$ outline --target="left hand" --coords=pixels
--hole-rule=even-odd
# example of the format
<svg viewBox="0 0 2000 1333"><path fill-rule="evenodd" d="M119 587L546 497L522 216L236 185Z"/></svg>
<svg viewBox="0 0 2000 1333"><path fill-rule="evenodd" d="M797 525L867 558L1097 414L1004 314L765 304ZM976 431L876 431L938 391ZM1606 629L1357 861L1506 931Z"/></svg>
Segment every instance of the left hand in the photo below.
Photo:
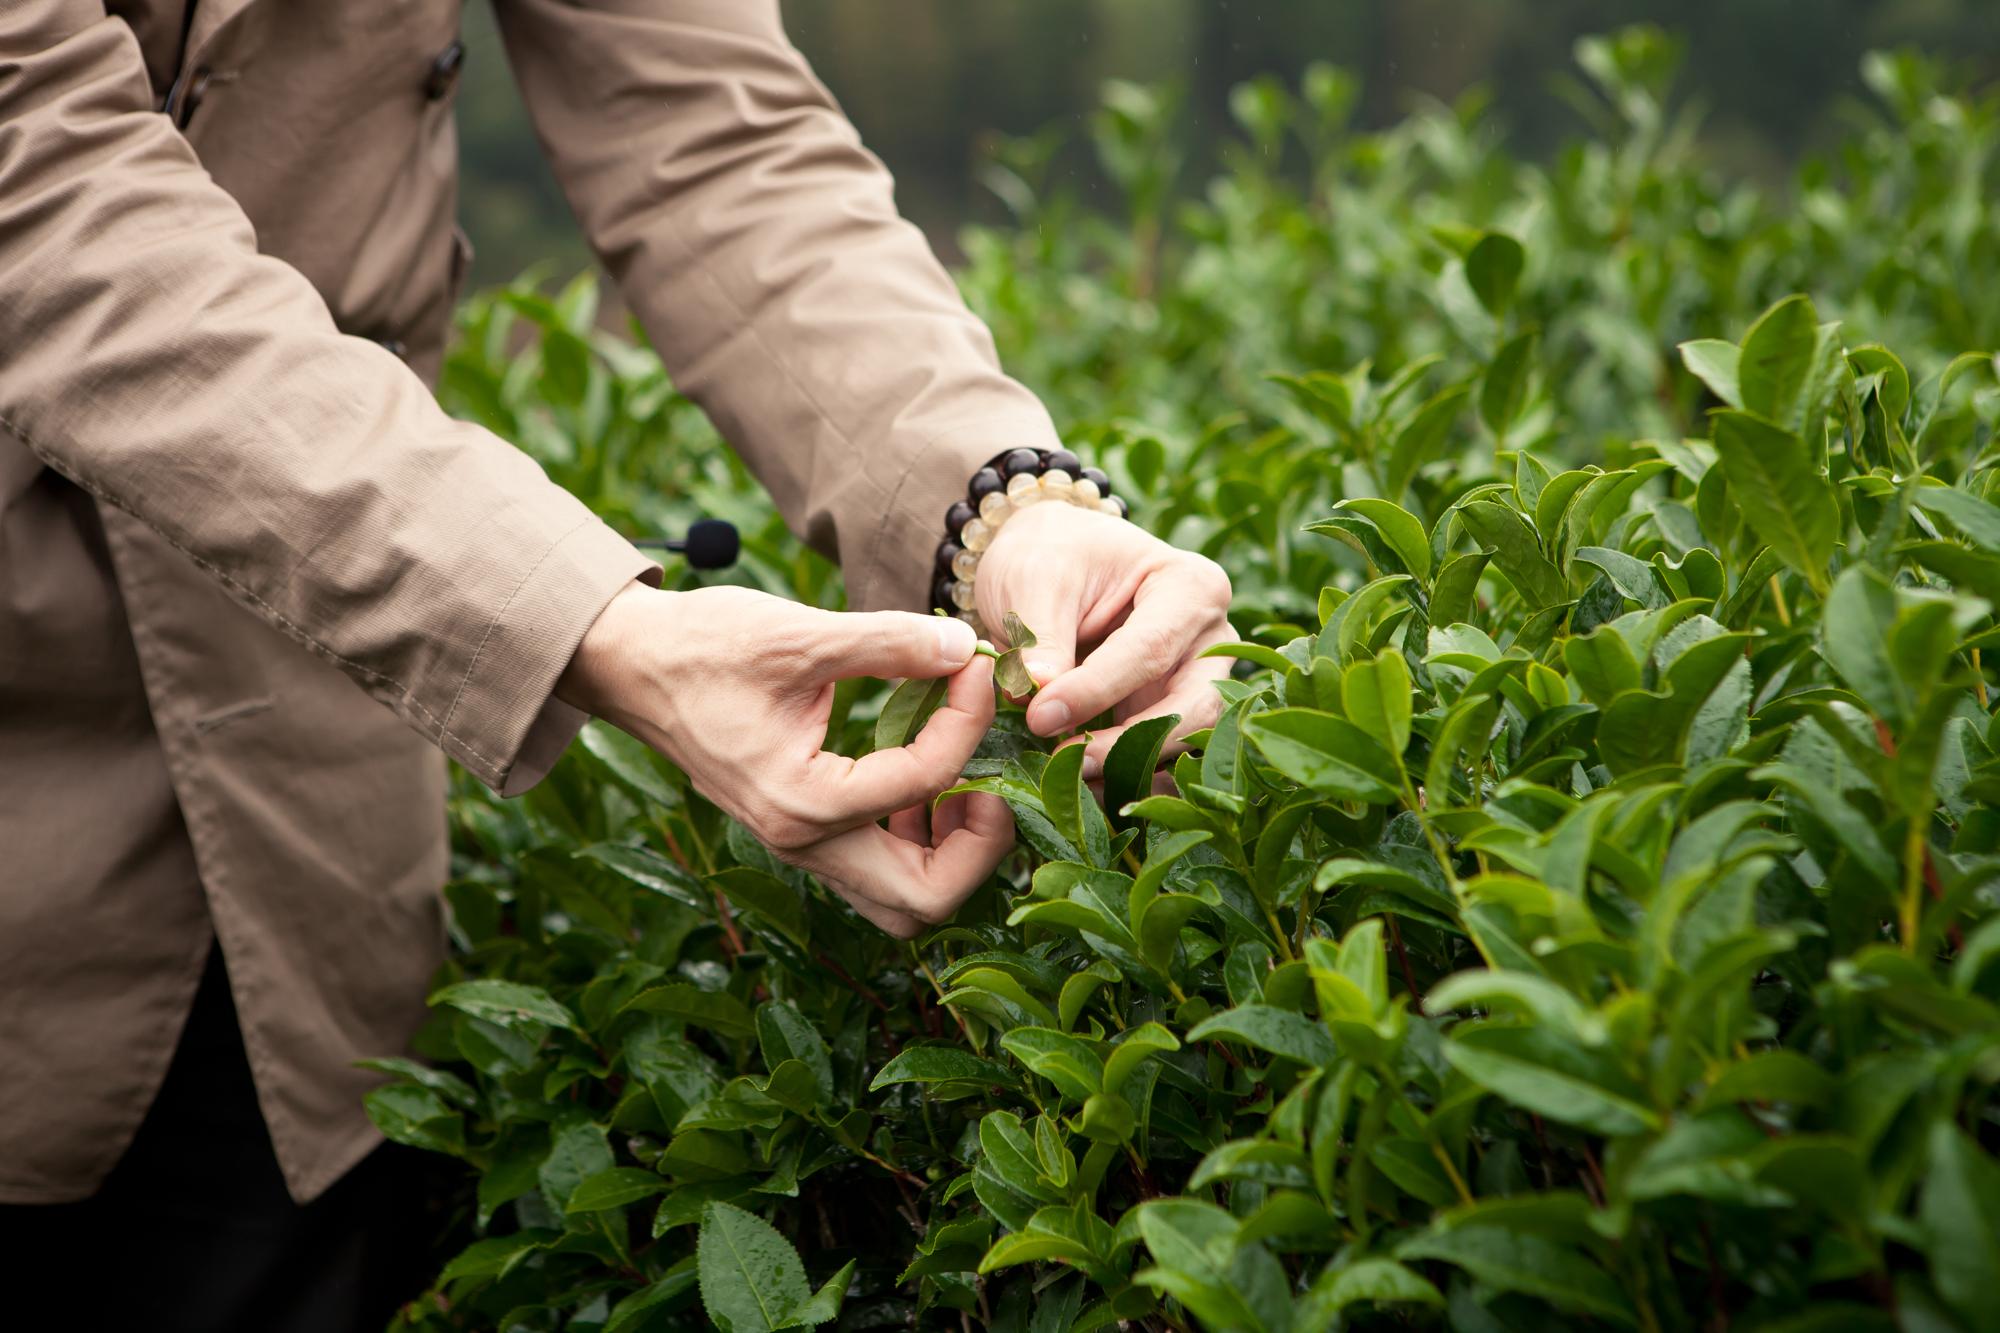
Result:
<svg viewBox="0 0 2000 1333"><path fill-rule="evenodd" d="M1238 639L1227 618L1231 594L1229 578L1213 560L1169 545L1128 520L1058 502L1042 502L1010 516L980 559L974 586L979 614L993 632L1013 610L1038 638L1024 658L1039 688L1026 713L1028 725L1037 735L1050 736L1071 730L1110 709L1117 725L1090 733L1083 765L1086 780L1099 778L1108 751L1128 724L1171 713L1180 716L1162 759L1181 753L1180 737L1214 724L1221 702L1213 683L1229 675L1230 659L1200 657L1206 648Z"/></svg>

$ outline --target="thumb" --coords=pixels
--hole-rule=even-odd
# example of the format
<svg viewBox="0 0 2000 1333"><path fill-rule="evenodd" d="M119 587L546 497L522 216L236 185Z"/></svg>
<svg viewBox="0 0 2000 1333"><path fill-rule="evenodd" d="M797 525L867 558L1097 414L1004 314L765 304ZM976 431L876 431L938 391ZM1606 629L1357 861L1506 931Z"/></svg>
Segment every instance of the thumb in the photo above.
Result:
<svg viewBox="0 0 2000 1333"><path fill-rule="evenodd" d="M824 612L817 626L819 637L814 657L823 670L823 678L843 679L857 676L933 678L954 673L966 665L973 655L977 638L970 625L956 618L896 611L842 613Z"/></svg>

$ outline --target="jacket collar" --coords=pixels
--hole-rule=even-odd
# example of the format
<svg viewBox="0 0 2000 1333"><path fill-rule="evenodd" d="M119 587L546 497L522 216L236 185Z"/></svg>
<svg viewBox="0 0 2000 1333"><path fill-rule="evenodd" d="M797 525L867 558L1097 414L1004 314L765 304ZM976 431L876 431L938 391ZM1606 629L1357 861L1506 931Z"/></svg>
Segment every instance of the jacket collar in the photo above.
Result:
<svg viewBox="0 0 2000 1333"><path fill-rule="evenodd" d="M195 9L189 29L183 65L197 64L205 57L216 34L258 0L195 0Z"/></svg>

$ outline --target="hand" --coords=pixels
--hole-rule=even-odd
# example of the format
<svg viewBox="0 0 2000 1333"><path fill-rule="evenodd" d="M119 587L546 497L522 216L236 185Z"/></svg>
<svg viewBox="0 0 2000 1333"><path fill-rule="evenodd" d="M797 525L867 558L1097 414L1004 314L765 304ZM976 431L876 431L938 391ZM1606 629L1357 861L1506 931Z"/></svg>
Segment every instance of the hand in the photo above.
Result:
<svg viewBox="0 0 2000 1333"><path fill-rule="evenodd" d="M1039 689L1027 710L1027 724L1037 735L1056 735L1111 709L1118 725L1090 734L1083 767L1086 780L1099 778L1108 750L1129 723L1167 713L1181 716L1162 757L1181 753L1180 737L1213 724L1221 709L1214 683L1228 675L1230 660L1199 656L1208 646L1237 640L1226 616L1231 593L1228 577L1211 559L1168 545L1127 520L1055 501L1026 507L1006 520L979 561L974 590L981 618L996 630L1010 609L1037 635L1038 645L1024 655Z"/></svg>
<svg viewBox="0 0 2000 1333"><path fill-rule="evenodd" d="M948 918L988 877L1013 843L1013 821L1003 801L980 793L944 801L927 820L923 811L934 796L953 785L994 717L992 663L974 652L974 635L962 621L902 612L832 613L738 587L666 592L635 584L616 596L588 632L557 687L558 697L629 732L679 764L699 790L783 859L807 869L875 924L904 939ZM837 680L858 676L934 678L951 675L946 701L909 745L852 759L821 750Z"/></svg>

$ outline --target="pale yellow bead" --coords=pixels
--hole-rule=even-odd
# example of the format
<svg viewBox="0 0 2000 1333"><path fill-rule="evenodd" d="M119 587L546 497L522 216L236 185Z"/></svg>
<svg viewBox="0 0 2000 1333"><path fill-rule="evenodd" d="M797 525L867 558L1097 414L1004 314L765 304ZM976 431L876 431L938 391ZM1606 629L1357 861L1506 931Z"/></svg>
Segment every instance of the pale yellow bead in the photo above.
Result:
<svg viewBox="0 0 2000 1333"><path fill-rule="evenodd" d="M1005 493L995 491L987 494L980 502L978 516L991 527L999 527L1013 511L1013 507Z"/></svg>
<svg viewBox="0 0 2000 1333"><path fill-rule="evenodd" d="M1094 507L1103 495L1094 481L1086 477L1075 480L1071 486L1070 498L1071 502L1087 508Z"/></svg>
<svg viewBox="0 0 2000 1333"><path fill-rule="evenodd" d="M1039 488L1043 500L1060 501L1067 500L1073 485L1072 479L1066 471L1052 468L1042 474L1039 479Z"/></svg>
<svg viewBox="0 0 2000 1333"><path fill-rule="evenodd" d="M951 596L954 604L963 611L971 611L975 606L974 585L969 581L961 579L952 585Z"/></svg>
<svg viewBox="0 0 2000 1333"><path fill-rule="evenodd" d="M1006 490L1007 498L1017 507L1031 503L1040 498L1039 491L1039 478L1034 473L1018 473L1009 479Z"/></svg>
<svg viewBox="0 0 2000 1333"><path fill-rule="evenodd" d="M1097 501L1095 507L1099 511L1115 517L1120 516L1120 509L1115 499L1111 497L1104 497Z"/></svg>
<svg viewBox="0 0 2000 1333"><path fill-rule="evenodd" d="M974 578L979 559L976 553L961 549L952 559L952 572L957 579L970 581Z"/></svg>
<svg viewBox="0 0 2000 1333"><path fill-rule="evenodd" d="M983 551L990 542L993 534L991 528L977 517L965 523L959 535L959 542L965 550L976 553Z"/></svg>

